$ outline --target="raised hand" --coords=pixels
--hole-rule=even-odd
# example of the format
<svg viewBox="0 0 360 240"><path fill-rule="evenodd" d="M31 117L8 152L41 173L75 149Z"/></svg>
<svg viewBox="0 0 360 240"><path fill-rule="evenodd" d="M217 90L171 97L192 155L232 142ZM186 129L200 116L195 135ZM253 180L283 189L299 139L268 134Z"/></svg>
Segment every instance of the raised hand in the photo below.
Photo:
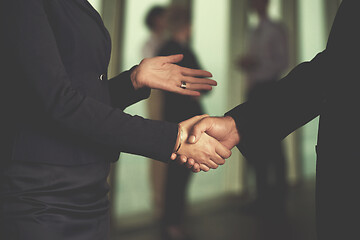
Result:
<svg viewBox="0 0 360 240"><path fill-rule="evenodd" d="M194 124L208 116L207 115L197 116L180 123L180 126L182 130L182 141L179 149L176 153L180 156L185 156L195 162L192 165L198 164L195 166L203 165L203 168L210 169L210 168L215 169L220 165L224 164L226 159L231 156L231 151L225 147L215 139L207 134L206 133L202 134L201 138L195 143L189 143L187 140L189 135L189 131L192 129Z"/></svg>
<svg viewBox="0 0 360 240"><path fill-rule="evenodd" d="M133 71L131 75L131 80L135 89L139 89L145 87L173 92L184 95L199 96L201 91L207 90L208 91L212 89L212 86L216 86L218 82L206 78L212 77L212 73L202 70L198 70L182 67L175 64L183 59L182 53L177 55L173 55L162 57L147 58L141 61L141 62Z"/></svg>

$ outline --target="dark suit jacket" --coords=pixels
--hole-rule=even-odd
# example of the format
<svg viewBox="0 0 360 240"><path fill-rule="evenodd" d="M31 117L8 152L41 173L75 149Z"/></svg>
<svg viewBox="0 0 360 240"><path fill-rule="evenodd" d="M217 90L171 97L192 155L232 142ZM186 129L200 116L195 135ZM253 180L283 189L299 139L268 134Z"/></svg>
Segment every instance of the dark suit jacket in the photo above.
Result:
<svg viewBox="0 0 360 240"><path fill-rule="evenodd" d="M164 116L164 120L178 123L185 120L195 116L203 114L202 108L198 98L195 98L191 96L186 96L174 93L166 92L164 94L164 107L163 112ZM181 44L173 40L169 40L163 45L159 51L158 56L166 56L176 54L183 54L183 59L177 64L183 67L186 67L196 69L200 68L198 61L193 51L189 47L181 45Z"/></svg>
<svg viewBox="0 0 360 240"><path fill-rule="evenodd" d="M110 37L99 15L86 0L12 0L0 2L1 36L1 65L2 81L1 92L2 100L1 139L4 146L1 150L1 162L10 161L33 161L65 165L81 164L98 161L116 161L120 151L142 155L163 161L167 161L174 147L177 134L177 125L144 119L138 116L130 116L122 111L125 107L149 96L149 90L144 89L135 91L130 80L130 72L125 72L107 81L107 71L111 48Z"/></svg>
<svg viewBox="0 0 360 240"><path fill-rule="evenodd" d="M358 30L360 3L355 0L344 0L339 9L333 25L326 49L309 62L300 64L265 94L236 107L227 114L234 118L241 136L241 142L238 146L244 155L251 155L254 150L275 139L282 139L290 133L320 115L320 120L317 149L317 186L316 191L317 213L317 224L319 239L360 239L360 235L357 226L359 222L359 189L360 177L357 166L360 159L360 123L359 105L360 99L358 84L359 75L360 37Z"/></svg>

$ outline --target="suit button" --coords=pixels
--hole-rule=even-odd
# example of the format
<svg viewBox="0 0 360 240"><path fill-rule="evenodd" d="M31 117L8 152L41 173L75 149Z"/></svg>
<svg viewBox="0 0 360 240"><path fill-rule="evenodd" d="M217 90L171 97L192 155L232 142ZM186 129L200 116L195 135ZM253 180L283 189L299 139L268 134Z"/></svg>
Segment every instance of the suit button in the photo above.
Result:
<svg viewBox="0 0 360 240"><path fill-rule="evenodd" d="M99 77L99 78L101 81L105 79L105 75L103 74L102 73Z"/></svg>

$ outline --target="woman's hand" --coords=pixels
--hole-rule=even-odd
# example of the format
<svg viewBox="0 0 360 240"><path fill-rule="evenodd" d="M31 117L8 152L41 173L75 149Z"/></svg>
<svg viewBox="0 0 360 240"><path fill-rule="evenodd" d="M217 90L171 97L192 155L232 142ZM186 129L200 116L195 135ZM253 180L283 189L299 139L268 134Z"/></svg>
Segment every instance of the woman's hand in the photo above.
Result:
<svg viewBox="0 0 360 240"><path fill-rule="evenodd" d="M182 67L175 64L183 59L183 55L179 54L178 55L174 55L162 57L147 58L141 61L141 63L135 68L131 74L131 80L135 89L139 89L145 87L163 90L184 95L199 96L201 91L207 90L208 91L212 89L212 86L216 86L217 82L206 77L212 77L212 73L202 70L198 70Z"/></svg>

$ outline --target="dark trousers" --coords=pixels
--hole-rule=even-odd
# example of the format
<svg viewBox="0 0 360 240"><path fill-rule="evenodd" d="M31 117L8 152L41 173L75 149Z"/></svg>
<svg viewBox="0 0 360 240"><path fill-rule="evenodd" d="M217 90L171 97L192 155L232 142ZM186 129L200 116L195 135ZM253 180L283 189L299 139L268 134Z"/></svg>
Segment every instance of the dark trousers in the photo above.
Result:
<svg viewBox="0 0 360 240"><path fill-rule="evenodd" d="M192 171L184 166L180 165L172 161L168 164L168 168L166 173L164 195L164 208L162 220L162 225L165 227L171 225L181 225L186 211L187 188ZM170 93L166 93L164 100L164 120L167 121L177 123L181 122L197 115L203 114L203 112L199 101L191 97Z"/></svg>
<svg viewBox="0 0 360 240"><path fill-rule="evenodd" d="M248 158L249 162L254 168L256 183L256 189L257 199L262 203L274 205L283 206L286 193L286 162L281 141L272 141L274 142L269 142L264 146L256 146L257 149L253 149L251 158ZM274 86L275 80L268 80L254 86L248 93L248 99L256 99L265 95L262 93L266 92Z"/></svg>
<svg viewBox="0 0 360 240"><path fill-rule="evenodd" d="M186 193L189 180L191 175L191 171L183 166L179 165L175 162L170 162L168 166L164 195L164 205L163 226L175 225L182 224L185 213L186 197Z"/></svg>
<svg viewBox="0 0 360 240"><path fill-rule="evenodd" d="M249 160L254 167L256 178L256 191L258 200L264 203L282 204L286 193L286 165L281 142L272 143L259 151L259 154L255 155Z"/></svg>

